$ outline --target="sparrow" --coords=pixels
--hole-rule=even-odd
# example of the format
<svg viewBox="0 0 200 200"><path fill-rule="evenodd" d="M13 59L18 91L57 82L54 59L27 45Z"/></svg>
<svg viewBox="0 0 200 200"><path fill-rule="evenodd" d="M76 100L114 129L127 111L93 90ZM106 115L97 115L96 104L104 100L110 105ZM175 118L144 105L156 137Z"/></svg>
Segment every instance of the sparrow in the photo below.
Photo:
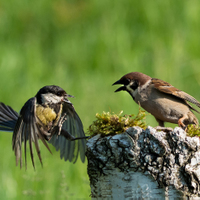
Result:
<svg viewBox="0 0 200 200"><path fill-rule="evenodd" d="M188 102L192 103L199 107L200 107L200 103L193 97L186 93L176 88L170 84L162 80L156 78L152 78L149 76L139 72L132 72L125 75L120 79L113 84L114 85L119 84L123 85L114 92L126 91L132 96L133 100L148 112L154 116L158 123L160 127L164 127L164 123L167 122L177 124L184 129L190 124L199 125L198 120L192 111L200 112L191 106Z"/></svg>
<svg viewBox="0 0 200 200"><path fill-rule="evenodd" d="M0 102L0 131L8 131L13 132L12 143L12 148L15 153L16 159L16 164L17 166L20 159L20 168L22 168L22 146L24 146L25 161L25 165L27 169L27 155L26 157L27 142L29 145L31 158L33 167L35 168L33 152L33 142L36 149L37 154L42 166L42 161L38 139L39 141L39 138L49 151L51 154L51 151L47 143L48 142L52 144L56 149L57 151L60 150L60 157L75 163L79 154L83 163L85 159L86 141L86 137L84 132L82 123L78 115L75 110L73 105L68 99L68 97L73 97L65 92L61 87L53 85L48 85L50 86L45 86L38 91L36 95L28 100L24 105L21 110L19 114L9 106L5 105L4 103Z"/></svg>

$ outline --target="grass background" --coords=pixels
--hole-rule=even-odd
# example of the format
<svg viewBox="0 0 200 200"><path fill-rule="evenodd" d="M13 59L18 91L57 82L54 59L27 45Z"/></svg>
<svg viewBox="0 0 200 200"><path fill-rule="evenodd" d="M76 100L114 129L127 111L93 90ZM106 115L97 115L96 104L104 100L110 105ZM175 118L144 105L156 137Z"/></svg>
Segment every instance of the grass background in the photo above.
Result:
<svg viewBox="0 0 200 200"><path fill-rule="evenodd" d="M27 99L35 95L39 88L51 84L59 85L76 98L71 99L84 124L85 132L94 119L97 112L108 111L118 113L122 110L127 114L138 113L138 107L126 92L114 93L115 87L110 86L123 75L132 71L138 71L166 81L190 94L200 101L200 22L200 1L170 0L163 1L157 0L152 1L146 0L137 1L129 0L122 1L90 0L86 1L82 0L46 0L34 1L22 0L18 1L10 0L1 0L0 5L0 100L10 106L19 111ZM12 133L1 132L0 137L0 199L49 199L90 199L90 193L89 180L87 174L87 162L83 164L79 161L74 165L59 159L59 153L52 148L53 156L41 145L41 150L44 166L40 166L38 159L36 159L36 172L32 168L30 160L28 160L28 171L15 166L15 158L11 148ZM150 114L147 118L147 123L152 126L158 125Z"/></svg>

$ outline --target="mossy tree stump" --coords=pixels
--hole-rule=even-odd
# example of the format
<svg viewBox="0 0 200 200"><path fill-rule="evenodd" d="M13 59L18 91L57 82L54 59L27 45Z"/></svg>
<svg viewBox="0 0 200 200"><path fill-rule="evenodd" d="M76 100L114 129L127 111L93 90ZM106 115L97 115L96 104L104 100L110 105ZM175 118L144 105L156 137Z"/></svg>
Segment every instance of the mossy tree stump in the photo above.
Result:
<svg viewBox="0 0 200 200"><path fill-rule="evenodd" d="M162 132L156 132L155 128L149 127L145 130L144 130L139 127L131 127L121 134L101 137L101 134L95 136L88 140L87 144L88 172L91 188L91 195L92 199L176 199L200 199L200 142L198 137L188 137L182 129L177 127L173 131L168 133Z"/></svg>

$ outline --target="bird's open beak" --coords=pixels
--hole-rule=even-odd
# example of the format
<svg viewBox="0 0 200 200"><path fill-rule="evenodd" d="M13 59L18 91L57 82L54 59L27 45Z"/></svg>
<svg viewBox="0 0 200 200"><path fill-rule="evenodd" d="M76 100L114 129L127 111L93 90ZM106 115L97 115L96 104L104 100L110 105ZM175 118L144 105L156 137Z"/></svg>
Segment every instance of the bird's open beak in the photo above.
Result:
<svg viewBox="0 0 200 200"><path fill-rule="evenodd" d="M67 103L72 104L68 99L68 97L70 97L74 98L74 96L67 94L66 94L62 100L63 101Z"/></svg>
<svg viewBox="0 0 200 200"><path fill-rule="evenodd" d="M66 97L69 97L74 98L74 96L67 94L66 93Z"/></svg>
<svg viewBox="0 0 200 200"><path fill-rule="evenodd" d="M118 91L126 90L126 86L125 85L120 87L116 90L114 91L116 92L120 92ZM114 83L112 85L122 84L121 81L122 80L119 80Z"/></svg>

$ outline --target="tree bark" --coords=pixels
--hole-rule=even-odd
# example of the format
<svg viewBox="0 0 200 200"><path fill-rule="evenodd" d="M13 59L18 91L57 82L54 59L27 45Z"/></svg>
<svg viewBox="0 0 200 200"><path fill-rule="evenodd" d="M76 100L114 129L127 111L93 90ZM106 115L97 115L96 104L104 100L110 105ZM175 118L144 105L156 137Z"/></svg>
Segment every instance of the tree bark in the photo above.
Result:
<svg viewBox="0 0 200 200"><path fill-rule="evenodd" d="M181 128L177 127L171 132L167 133L163 132L157 132L153 127L148 127L145 131L139 127L131 127L124 133L112 136L103 137L99 134L88 140L87 145L87 150L86 155L88 159L88 174L90 179L91 193L92 199L154 199L200 199L200 142L198 137L188 137L185 132Z"/></svg>

